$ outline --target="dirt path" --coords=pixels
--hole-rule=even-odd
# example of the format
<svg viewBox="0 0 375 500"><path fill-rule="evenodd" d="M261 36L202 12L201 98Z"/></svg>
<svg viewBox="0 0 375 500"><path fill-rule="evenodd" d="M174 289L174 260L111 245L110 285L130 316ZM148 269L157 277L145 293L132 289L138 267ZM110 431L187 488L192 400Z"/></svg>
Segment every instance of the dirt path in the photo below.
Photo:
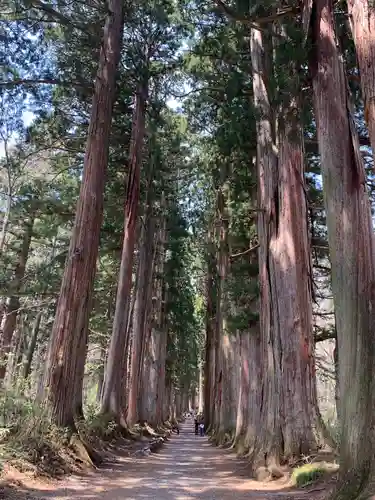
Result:
<svg viewBox="0 0 375 500"><path fill-rule="evenodd" d="M82 477L72 477L54 485L38 485L38 491L31 492L39 498L65 500L69 499L92 500L187 500L193 499L206 500L275 500L325 498L320 495L316 497L306 492L301 496L301 492L288 491L283 483L261 483L249 480L249 472L245 462L237 460L232 452L216 448L209 444L207 438L193 435L193 423L189 421L182 425L180 436L174 435L159 453L143 459L120 458L114 463L110 464L96 472Z"/></svg>

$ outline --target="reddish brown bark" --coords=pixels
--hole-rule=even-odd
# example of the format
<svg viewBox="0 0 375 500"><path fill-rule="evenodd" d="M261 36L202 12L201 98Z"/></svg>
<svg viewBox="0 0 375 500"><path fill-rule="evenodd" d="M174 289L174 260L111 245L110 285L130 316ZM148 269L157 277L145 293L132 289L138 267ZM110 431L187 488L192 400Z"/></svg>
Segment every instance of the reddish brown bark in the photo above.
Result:
<svg viewBox="0 0 375 500"><path fill-rule="evenodd" d="M122 8L123 4L122 0L109 0L102 44L95 86L85 154L83 178L76 213L75 222L60 292L51 338L47 365L46 380L52 420L59 426L74 426L75 394L79 362L79 345L85 345L95 273L103 208L103 195L107 164L112 112L115 92L115 80L121 49L123 18Z"/></svg>
<svg viewBox="0 0 375 500"><path fill-rule="evenodd" d="M134 310L132 355L129 388L127 420L128 426L137 423L142 413L145 419L143 408L141 394L142 382L142 372L145 359L145 353L150 332L147 321L149 310L150 288L152 283L153 263L153 257L154 251L153 247L154 227L154 223L152 212L151 203L148 203L148 207L146 211L146 220L143 226L140 251L140 258L138 271L139 275L135 306Z"/></svg>
<svg viewBox="0 0 375 500"><path fill-rule="evenodd" d="M260 414L259 410L261 403L261 363L259 326L252 328L250 332L242 332L240 338L240 363L241 367L240 374L240 382L236 428L235 445L237 452L241 455L253 452L256 439L256 434L260 426Z"/></svg>
<svg viewBox="0 0 375 500"><path fill-rule="evenodd" d="M214 334L214 385L213 392L214 396L213 409L211 416L211 430L220 441L219 433L221 408L223 400L223 376L227 375L223 371L223 336L227 334L226 329L227 303L226 284L229 262L228 235L229 221L227 215L227 190L226 186L227 178L227 165L222 164L220 171L220 184L217 190L216 213L217 218L216 239L218 243L216 251L216 273L217 279L215 313L213 324Z"/></svg>
<svg viewBox="0 0 375 500"><path fill-rule="evenodd" d="M240 352L239 356L240 366L240 373L238 403L235 440L234 444L237 452L240 456L247 453L252 454L255 446L257 429L259 429L260 408L262 400L262 364L261 360L259 318L259 299L250 296L246 306L251 318L248 324L249 330L240 332ZM258 266L258 256L256 252L240 253L239 259L245 259L252 267ZM252 275L246 278L255 290L257 289L258 279ZM257 198L255 188L251 194L252 205L257 206ZM256 162L254 158L254 168Z"/></svg>
<svg viewBox="0 0 375 500"><path fill-rule="evenodd" d="M217 320L216 333L219 348L217 361L219 371L218 402L216 408L215 422L216 438L218 442L222 443L235 436L236 421L238 401L237 397L238 379L236 371L238 367L237 348L237 335L229 331L228 318L229 301L227 290L227 282L230 264L229 259L229 222L230 216L228 208L229 202L229 167L223 163L220 170L221 185L218 191L218 216L220 225L219 232L218 267L218 287L216 316Z"/></svg>
<svg viewBox="0 0 375 500"><path fill-rule="evenodd" d="M347 0L350 19L350 23L353 35L357 56L360 74L361 87L365 106L364 113L368 128L370 141L373 153L375 156L375 9L372 0Z"/></svg>
<svg viewBox="0 0 375 500"><path fill-rule="evenodd" d="M271 271L272 286L277 298L277 310L273 309L273 320L279 331L282 393L281 414L284 418L282 425L283 449L283 458L288 459L313 451L317 445L319 423L314 365L314 344L312 322L311 271L307 221L307 207L305 195L304 165L302 131L293 118L297 112L297 102L292 100L285 122L279 133L279 152L277 184L278 188L277 212L278 221L277 234L273 236L270 245L274 267Z"/></svg>
<svg viewBox="0 0 375 500"><path fill-rule="evenodd" d="M277 420L280 409L280 386L281 382L280 365L273 357L273 342L274 342L271 306L272 302L270 276L269 250L271 234L275 234L275 217L274 196L277 161L275 153L273 130L271 122L272 118L267 86L268 76L266 71L263 38L261 32L253 29L251 35L251 50L253 74L254 105L259 108L260 117L257 123L257 157L258 179L258 203L261 210L258 215L259 260L260 312L261 348L263 369L262 394L264 420L262 426L259 430L261 434L257 436L257 453L260 457L262 453L260 446L264 447L263 457L267 460L280 460L282 440ZM256 461L262 461L255 456ZM260 415L256 420L261 421Z"/></svg>
<svg viewBox="0 0 375 500"><path fill-rule="evenodd" d="M141 392L141 403L143 418L155 428L163 423L163 403L165 387L166 338L167 339L164 321L165 319L163 299L164 299L164 290L163 283L165 252L166 226L166 218L164 213L160 218L155 258L155 270L153 284L152 303L153 301L152 314L152 318L150 326L150 336L146 352L147 362L144 368L142 389ZM165 207L164 195L160 206Z"/></svg>
<svg viewBox="0 0 375 500"><path fill-rule="evenodd" d="M112 333L107 360L101 405L101 412L111 414L120 422L124 423L124 416L125 404L124 400L125 390L125 382L127 378L126 367L126 358L127 354L125 348L128 342L128 331L127 327L129 316L132 276L137 218L139 201L140 183L140 174L142 155L142 150L145 131L145 124L146 104L148 96L148 82L143 82L139 85L136 97L134 112L131 144L130 149L130 168L128 176L125 206L125 220L123 246L116 301L115 314Z"/></svg>
<svg viewBox="0 0 375 500"><path fill-rule="evenodd" d="M369 477L374 475L375 418L373 409L375 397L374 388L375 369L374 362L375 357L373 337L375 329L375 291L374 246L371 214L366 185L366 177L359 147L359 142L352 115L352 109L341 55L336 42L335 23L332 3L328 0L315 0L311 28L313 50L311 56L310 69L313 82L314 102L322 170L330 255L332 268L332 286L334 299L339 357L339 389L341 397L339 401L341 434L340 451L340 473L344 485L335 498L350 500L369 497L375 492L371 488L361 496L361 492L369 483Z"/></svg>
<svg viewBox="0 0 375 500"><path fill-rule="evenodd" d="M260 209L258 217L260 298L260 321L263 376L261 424L253 457L255 465L273 466L316 449L320 418L317 405L314 370L310 276L310 259L304 186L304 168L301 130L291 117L295 115L295 103L291 102L289 108L282 111L287 118L284 124L279 124L278 149L279 153L277 158L275 130L267 85L268 79L263 35L260 31L252 30L251 43L253 71L254 101L260 112L260 118L257 123L257 148L259 205Z"/></svg>
<svg viewBox="0 0 375 500"><path fill-rule="evenodd" d="M0 384L4 379L6 374L7 364L7 358L11 348L13 335L16 327L18 311L20 306L19 298L15 295L10 295L6 302L0 329ZM17 294L20 290L25 272L27 262L31 243L34 223L34 215L30 219L26 219L24 226L24 231L21 245L17 259L18 259L14 273L14 277L10 285L10 294Z"/></svg>
<svg viewBox="0 0 375 500"><path fill-rule="evenodd" d="M74 415L75 419L84 420L83 405L83 389L84 381L85 363L87 354L88 346L88 331L81 336L81 338L77 350L77 355L76 374L75 378L74 399ZM91 310L91 307L88 309Z"/></svg>
<svg viewBox="0 0 375 500"><path fill-rule="evenodd" d="M207 242L207 264L206 287L206 330L205 353L204 382L204 408L205 428L209 429L214 420L213 412L214 410L215 392L215 332L213 327L214 323L214 272L215 260L213 240L213 231L210 229L208 233Z"/></svg>

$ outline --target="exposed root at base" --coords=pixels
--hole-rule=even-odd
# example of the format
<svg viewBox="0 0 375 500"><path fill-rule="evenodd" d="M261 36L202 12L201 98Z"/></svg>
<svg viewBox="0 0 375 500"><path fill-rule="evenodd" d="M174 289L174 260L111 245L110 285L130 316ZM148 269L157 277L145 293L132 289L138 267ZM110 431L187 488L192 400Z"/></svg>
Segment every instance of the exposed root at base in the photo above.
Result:
<svg viewBox="0 0 375 500"><path fill-rule="evenodd" d="M102 456L91 447L88 443L83 441L81 437L75 433L70 437L69 445L74 452L78 460L79 460L88 466L95 468L100 465L103 461Z"/></svg>
<svg viewBox="0 0 375 500"><path fill-rule="evenodd" d="M277 480L287 476L289 472L288 470L274 464L273 465L269 464L271 465L258 467L253 471L256 480L262 482Z"/></svg>
<svg viewBox="0 0 375 500"><path fill-rule="evenodd" d="M249 451L249 447L247 443L246 442L246 436L242 434L236 437L234 441L232 447L236 453L238 457L246 457L247 454L248 456Z"/></svg>

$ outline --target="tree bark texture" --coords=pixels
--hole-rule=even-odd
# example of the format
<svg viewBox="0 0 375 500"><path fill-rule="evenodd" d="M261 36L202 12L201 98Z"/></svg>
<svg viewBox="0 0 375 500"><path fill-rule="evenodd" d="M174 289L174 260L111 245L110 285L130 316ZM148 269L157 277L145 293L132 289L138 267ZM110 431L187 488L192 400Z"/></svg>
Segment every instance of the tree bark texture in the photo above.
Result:
<svg viewBox="0 0 375 500"><path fill-rule="evenodd" d="M258 217L260 295L260 325L262 345L262 364L264 369L261 411L261 428L253 457L254 465L274 466L317 449L317 428L320 424L315 383L310 278L311 274L304 181L304 164L301 131L298 124L288 119L283 127L279 127L278 138L279 147L277 151L275 132L267 84L268 79L263 34L253 28L251 38L251 49L253 69L254 103L261 115L257 123L257 148L259 203L260 210ZM296 112L293 101L283 113L293 116Z"/></svg>
<svg viewBox="0 0 375 500"><path fill-rule="evenodd" d="M234 444L237 452L240 455L253 452L256 440L256 433L260 425L259 419L260 415L259 409L261 405L261 364L259 327L255 327L249 332L242 332L240 335L240 378L235 440Z"/></svg>
<svg viewBox="0 0 375 500"><path fill-rule="evenodd" d="M373 232L369 199L366 187L366 176L359 148L359 142L355 127L342 58L336 42L335 25L332 3L328 0L315 0L310 30L314 49L311 54L310 69L313 82L314 104L322 168L329 248L332 267L332 286L334 298L339 358L339 408L341 433L340 448L340 474L344 485L335 498L350 500L363 497L359 494L374 474L374 439L375 417L373 409L375 396L375 347L373 339L375 328L375 280Z"/></svg>
<svg viewBox="0 0 375 500"><path fill-rule="evenodd" d="M107 14L94 92L85 154L83 176L74 225L51 337L46 375L46 383L52 420L59 426L74 426L75 395L79 351L79 345L86 344L91 300L95 275L103 208L103 195L108 158L109 140L117 69L120 57L123 26L123 0L109 0L107 7Z"/></svg>
<svg viewBox="0 0 375 500"><path fill-rule="evenodd" d="M375 156L375 8L372 0L347 0L351 28L355 45L360 75L361 88L364 101L364 112L369 134L370 141L374 158Z"/></svg>
<svg viewBox="0 0 375 500"><path fill-rule="evenodd" d="M7 358L11 348L13 335L16 327L18 311L20 307L20 301L16 294L20 291L25 273L26 266L29 254L32 237L35 217L33 216L29 219L25 220L22 241L18 255L13 279L10 285L10 296L7 298L0 328L0 385L5 378L7 366Z"/></svg>
<svg viewBox="0 0 375 500"><path fill-rule="evenodd" d="M229 309L227 287L227 283L229 271L229 204L229 169L227 165L223 164L220 170L220 174L221 184L218 191L218 217L220 222L218 258L218 295L217 318L217 332L219 347L220 379L219 396L218 405L216 411L216 424L217 442L222 443L230 440L234 437L236 425L237 405L237 391L236 368L238 364L235 359L236 353L237 336L228 330L228 317Z"/></svg>
<svg viewBox="0 0 375 500"><path fill-rule="evenodd" d="M213 416L215 396L215 341L214 318L215 311L214 298L214 287L215 257L213 239L213 231L210 227L207 238L207 264L206 287L206 326L204 382L204 408L205 428L208 430L213 423L214 418Z"/></svg>
<svg viewBox="0 0 375 500"><path fill-rule="evenodd" d="M143 82L139 85L136 97L133 119L132 135L130 149L130 168L128 176L125 206L125 220L123 245L116 301L115 313L112 332L107 360L101 405L101 412L111 414L120 422L124 423L124 413L125 405L124 398L127 375L126 370L126 361L127 353L125 348L128 343L128 331L127 327L129 315L136 229L140 189L140 174L143 144L145 132L145 122L146 106L148 95L148 82Z"/></svg>
<svg viewBox="0 0 375 500"><path fill-rule="evenodd" d="M148 371L144 370L142 397L142 405L144 409L145 418L155 429L163 423L163 414L162 410L163 404L165 380L166 344L167 337L165 326L164 289L163 282L165 251L166 229L166 218L165 214L161 214L159 221L158 236L156 244L156 253L155 258L153 286L151 331L150 340L146 347L147 356L149 360ZM165 199L163 194L162 196L161 207L163 208L165 204Z"/></svg>
<svg viewBox="0 0 375 500"><path fill-rule="evenodd" d="M153 242L154 234L154 220L150 199L149 202L146 210L145 219L142 232L140 252L140 258L138 270L139 275L135 306L134 312L133 329L133 333L132 356L130 378L128 407L127 420L128 425L133 425L139 421L142 404L141 398L142 378L142 373L148 334L147 321L149 310L150 288L152 281L154 254Z"/></svg>

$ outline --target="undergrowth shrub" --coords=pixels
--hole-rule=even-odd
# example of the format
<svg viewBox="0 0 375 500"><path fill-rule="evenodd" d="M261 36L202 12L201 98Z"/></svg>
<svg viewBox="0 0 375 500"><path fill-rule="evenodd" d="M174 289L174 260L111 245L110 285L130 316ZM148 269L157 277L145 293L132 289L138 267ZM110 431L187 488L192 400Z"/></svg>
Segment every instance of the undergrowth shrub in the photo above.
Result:
<svg viewBox="0 0 375 500"><path fill-rule="evenodd" d="M97 440L105 441L109 441L120 437L120 432L118 424L110 417L100 414L92 408L87 411L85 415L85 420L79 424L79 432L90 442L94 445L99 444Z"/></svg>
<svg viewBox="0 0 375 500"><path fill-rule="evenodd" d="M46 408L14 391L3 391L0 395L0 415L2 430L0 437L1 454L4 460L9 461L12 465L21 470L31 470L36 474L57 475L63 474L73 470L74 458L68 447L71 433L69 429L58 428L50 422Z"/></svg>
<svg viewBox="0 0 375 500"><path fill-rule="evenodd" d="M328 472L332 472L332 469L323 463L309 463L295 469L292 474L292 480L294 484L298 487L303 487L309 485L325 476Z"/></svg>
<svg viewBox="0 0 375 500"><path fill-rule="evenodd" d="M10 428L18 424L34 414L35 413L36 405L31 399L24 396L17 391L11 390L6 391L2 390L0 393L0 427L5 428Z"/></svg>

